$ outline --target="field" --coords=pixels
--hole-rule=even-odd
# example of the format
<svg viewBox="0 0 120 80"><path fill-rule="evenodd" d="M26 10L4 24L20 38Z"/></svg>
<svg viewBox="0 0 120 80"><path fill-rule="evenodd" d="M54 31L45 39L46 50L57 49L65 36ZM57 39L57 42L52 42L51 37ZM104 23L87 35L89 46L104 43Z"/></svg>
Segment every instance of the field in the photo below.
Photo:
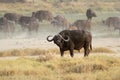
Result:
<svg viewBox="0 0 120 80"><path fill-rule="evenodd" d="M44 56L46 57L39 57L38 59L20 58L19 58L15 60L0 60L0 79L3 80L79 80L77 79L82 80L119 80L120 78L120 59L119 59L120 57L116 57L100 56L92 56L84 58L80 57L82 58L73 57L75 58L67 58L69 57L61 58L60 57L56 58L55 56L49 55Z"/></svg>
<svg viewBox="0 0 120 80"><path fill-rule="evenodd" d="M16 25L16 29L15 33L9 36L7 36L2 32L0 32L0 80L120 80L120 37L119 32L118 30L114 31L113 27L109 28L106 25L102 24L102 20L105 20L107 17L112 16L119 16L120 18L120 4L119 0L103 0L99 1L93 0L91 2L84 0L64 0L64 2L59 2L59 0L37 0L33 3L32 4L32 0L28 0L28 3L0 3L1 7L0 8L0 16L3 16L4 13L9 12L14 12L25 15L31 15L32 11L36 11L41 9L53 11L54 16L58 14L65 16L70 23L72 23L77 20L80 19L86 19L85 11L89 7L96 11L97 17L92 19L92 37L93 35L92 43L93 49L89 56L84 58L83 54L84 52L83 48L80 52L76 51L73 53L75 54L73 58L70 57L69 52L65 52L64 57L60 56L59 48L52 42L51 43L46 40L47 35L54 35L59 33L62 29L63 28L54 27L48 22L46 21L40 22L40 26L39 31L38 33L32 32L31 34L26 30L27 31L22 31L20 25Z"/></svg>

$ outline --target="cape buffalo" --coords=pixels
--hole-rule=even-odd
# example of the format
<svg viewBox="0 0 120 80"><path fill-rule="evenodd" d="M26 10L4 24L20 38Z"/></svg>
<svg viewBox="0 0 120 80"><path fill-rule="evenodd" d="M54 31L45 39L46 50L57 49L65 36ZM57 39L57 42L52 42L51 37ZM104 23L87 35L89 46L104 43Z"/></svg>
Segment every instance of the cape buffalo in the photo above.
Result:
<svg viewBox="0 0 120 80"><path fill-rule="evenodd" d="M20 15L16 13L5 13L4 16L5 17L9 20L14 21L17 23L18 23L18 21L21 16L22 15Z"/></svg>
<svg viewBox="0 0 120 80"><path fill-rule="evenodd" d="M86 14L86 15L89 21L89 18L91 21L92 17L96 17L96 13L91 9L87 9Z"/></svg>
<svg viewBox="0 0 120 80"><path fill-rule="evenodd" d="M96 17L95 11L94 13L93 10L89 9L87 9L86 14L86 15L88 19L86 20L76 20L72 25L72 26L76 26L78 30L84 30L91 31L91 23L92 17Z"/></svg>
<svg viewBox="0 0 120 80"><path fill-rule="evenodd" d="M120 17L109 17L105 20L103 20L103 24L107 25L109 28L112 27L115 29L113 30L119 30L119 35L120 33Z"/></svg>
<svg viewBox="0 0 120 80"><path fill-rule="evenodd" d="M81 50L79 49L84 48L84 56L88 56L90 52L91 49L92 51L92 43L91 45L92 40L92 36L90 32L83 30L64 30L62 31L58 34L56 35L51 39L48 38L52 36L48 36L47 39L47 41L52 42L50 41L54 41L55 44L60 48L61 56L65 55L64 54L64 51L69 50L70 52L71 57L75 56L74 55L73 52L74 48L76 50Z"/></svg>
<svg viewBox="0 0 120 80"><path fill-rule="evenodd" d="M13 21L8 20L4 17L0 18L0 30L4 32L5 32L6 35L10 35L9 34L14 32L15 28L15 22Z"/></svg>
<svg viewBox="0 0 120 80"><path fill-rule="evenodd" d="M76 26L78 30L84 30L91 31L91 20L78 20L74 22L71 26Z"/></svg>
<svg viewBox="0 0 120 80"><path fill-rule="evenodd" d="M27 31L34 31L32 30L37 31L38 31L39 27L39 23L38 19L36 19L33 15L32 17L28 16L21 16L19 20L19 23L24 31L25 28L29 30Z"/></svg>
<svg viewBox="0 0 120 80"><path fill-rule="evenodd" d="M118 23L120 20L120 18L118 17L108 17L107 19L102 21L103 23L104 24L108 26L109 27L115 27L116 23Z"/></svg>
<svg viewBox="0 0 120 80"><path fill-rule="evenodd" d="M52 20L53 16L51 12L46 10L38 10L40 11L33 12L32 16L33 14L38 20L42 22L43 20L50 21Z"/></svg>
<svg viewBox="0 0 120 80"><path fill-rule="evenodd" d="M119 30L119 36L120 34L120 21L117 23L116 24L114 30Z"/></svg>
<svg viewBox="0 0 120 80"><path fill-rule="evenodd" d="M56 15L58 16L54 17L52 22L50 23L54 25L53 26L63 27L63 29L64 29L68 28L69 24L69 23L65 17L60 15Z"/></svg>

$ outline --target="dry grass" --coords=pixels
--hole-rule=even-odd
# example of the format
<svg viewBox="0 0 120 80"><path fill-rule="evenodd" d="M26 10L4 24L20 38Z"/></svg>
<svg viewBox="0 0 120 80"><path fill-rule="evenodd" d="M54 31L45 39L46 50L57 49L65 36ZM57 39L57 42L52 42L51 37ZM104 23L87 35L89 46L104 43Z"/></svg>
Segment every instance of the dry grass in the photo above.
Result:
<svg viewBox="0 0 120 80"><path fill-rule="evenodd" d="M3 80L38 80L59 80L57 79L64 80L79 80L77 79L84 80L119 80L120 78L120 59L116 57L98 56L90 56L92 57L80 58L64 58L50 57L49 60L45 61L41 59L39 59L43 61L40 61L38 60L39 58L36 60L37 59L20 58L16 60L0 60L0 79ZM48 58L48 57L49 56L45 57Z"/></svg>
<svg viewBox="0 0 120 80"><path fill-rule="evenodd" d="M52 54L52 55L56 54L60 54L60 53L59 49L55 48L49 49L37 49L39 48L35 49L25 48L27 49L15 49L11 50L3 51L0 52L0 57L14 56L27 56L40 55L48 55ZM93 48L92 52L90 53L116 53L110 49L102 47L97 47L99 48ZM80 53L83 53L84 51L85 50L81 49ZM68 51L64 53L70 53ZM75 53L78 53L78 51L75 51Z"/></svg>
<svg viewBox="0 0 120 80"><path fill-rule="evenodd" d="M2 15L6 12L14 12L22 14L28 14L30 15L32 11L34 11L42 9L53 11L53 13L76 13L80 12L81 13L85 13L87 8L91 8L90 7L99 12L100 11L120 11L119 6L120 8L119 2L120 4L119 0L117 1L109 2L111 1L94 1L94 0L90 2L88 1L71 1L73 2L68 1L62 2L62 3L58 1L52 0L54 1L47 1L47 2L40 0L38 1L36 0L35 3L31 3L31 1L30 1L27 3L11 3L7 4L3 3L0 3L1 7L0 8L0 14Z"/></svg>
<svg viewBox="0 0 120 80"><path fill-rule="evenodd" d="M47 50L45 49L33 49L27 48L25 49L16 49L5 51L0 52L0 56L2 57L11 56L29 56L38 55L42 55L45 54L43 55L48 54L54 54L59 53L58 49L54 49L56 48Z"/></svg>
<svg viewBox="0 0 120 80"><path fill-rule="evenodd" d="M17 49L5 51L0 52L0 56L2 57L11 56L26 56L30 55L31 56L36 55L40 55L38 59L31 59L22 57L15 60L0 60L0 80L79 80L120 80L120 58L118 57L97 56L92 56L84 58L77 58L79 57L71 58L62 58L57 57L54 55L52 54L56 54L60 53L58 49L48 49L50 50L42 49L32 49L26 48L28 49ZM86 9L90 7L97 11L120 11L120 9L119 0L113 2L109 2L97 1L95 0L90 2L88 6L84 5L87 4L85 0L80 1L71 3L71 2L56 3L57 0L46 0L49 2L44 2L44 0L38 0L38 2L33 4L34 3L12 3L8 4L0 3L1 7L0 8L0 15L2 16L4 13L9 12L15 12L17 13L31 15L31 12L34 11L42 9L53 11L53 13L79 13L85 13ZM113 53L115 52L107 48L100 47L98 48L93 48L92 54L93 53ZM83 53L83 50L80 51Z"/></svg>
<svg viewBox="0 0 120 80"><path fill-rule="evenodd" d="M93 48L92 52L95 53L116 53L114 51L108 48L103 47L99 47L97 48Z"/></svg>

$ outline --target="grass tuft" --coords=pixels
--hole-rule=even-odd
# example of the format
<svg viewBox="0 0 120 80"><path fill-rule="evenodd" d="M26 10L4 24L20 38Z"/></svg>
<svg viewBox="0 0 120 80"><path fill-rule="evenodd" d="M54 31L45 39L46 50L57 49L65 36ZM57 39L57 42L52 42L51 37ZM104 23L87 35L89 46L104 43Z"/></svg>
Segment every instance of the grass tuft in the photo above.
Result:
<svg viewBox="0 0 120 80"><path fill-rule="evenodd" d="M95 53L116 53L110 49L103 47L99 47L97 48L93 48L92 52Z"/></svg>

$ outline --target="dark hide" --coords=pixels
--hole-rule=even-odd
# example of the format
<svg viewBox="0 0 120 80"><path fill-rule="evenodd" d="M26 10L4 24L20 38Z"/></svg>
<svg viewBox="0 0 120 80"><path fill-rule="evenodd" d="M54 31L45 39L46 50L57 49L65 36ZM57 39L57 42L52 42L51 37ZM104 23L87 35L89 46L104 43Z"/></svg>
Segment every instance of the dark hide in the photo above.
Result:
<svg viewBox="0 0 120 80"><path fill-rule="evenodd" d="M63 27L63 29L64 29L68 28L69 24L69 23L65 17L60 15L56 15L58 16L54 17L53 21L50 23L54 25L52 26L54 26L57 27L55 26L59 27Z"/></svg>
<svg viewBox="0 0 120 80"><path fill-rule="evenodd" d="M21 24L23 31L25 28L29 30L27 31L33 31L31 30L38 31L39 26L39 22L38 19L36 19L33 15L32 17L26 16L21 16L21 19L20 17L19 22L20 26Z"/></svg>
<svg viewBox="0 0 120 80"><path fill-rule="evenodd" d="M74 56L73 51L74 50L81 50L79 49L84 48L84 56L88 56L90 52L91 49L92 51L92 43L91 45L92 40L92 36L90 32L82 30L64 30L62 31L57 35L54 36L53 39L49 40L49 38L50 36L47 37L47 39L49 42L53 41L60 49L61 56L65 55L64 54L64 50L65 51L69 50L70 52L71 57L73 57Z"/></svg>
<svg viewBox="0 0 120 80"><path fill-rule="evenodd" d="M120 33L120 17L108 17L104 22L103 20L103 24L107 25L109 28L112 27L115 29L113 30L119 30L119 35Z"/></svg>
<svg viewBox="0 0 120 80"><path fill-rule="evenodd" d="M78 30L84 30L91 31L91 20L79 20L75 21L72 25L72 26L76 26Z"/></svg>
<svg viewBox="0 0 120 80"><path fill-rule="evenodd" d="M103 21L103 24L107 25L109 27L115 27L115 26L120 20L120 18L118 17L108 17L107 19Z"/></svg>
<svg viewBox="0 0 120 80"><path fill-rule="evenodd" d="M36 12L32 12L35 14L33 14L38 20L42 22L43 20L50 21L53 19L53 16L51 12L49 11L44 10L40 10Z"/></svg>
<svg viewBox="0 0 120 80"><path fill-rule="evenodd" d="M2 31L9 34L9 33L13 33L15 29L15 22L13 21L8 20L4 17L0 18L0 31Z"/></svg>
<svg viewBox="0 0 120 80"><path fill-rule="evenodd" d="M86 14L86 15L88 19L89 20L78 20L74 22L71 26L76 26L78 30L84 30L91 31L91 23L92 17L96 17L95 11L94 13L91 9L87 9Z"/></svg>
<svg viewBox="0 0 120 80"><path fill-rule="evenodd" d="M92 17L96 17L96 13L91 9L87 9L86 14L86 15L89 21L90 19L91 21Z"/></svg>
<svg viewBox="0 0 120 80"><path fill-rule="evenodd" d="M18 23L18 21L21 16L21 15L14 13L5 13L4 16L5 17L9 20L12 21L16 21L14 22Z"/></svg>

